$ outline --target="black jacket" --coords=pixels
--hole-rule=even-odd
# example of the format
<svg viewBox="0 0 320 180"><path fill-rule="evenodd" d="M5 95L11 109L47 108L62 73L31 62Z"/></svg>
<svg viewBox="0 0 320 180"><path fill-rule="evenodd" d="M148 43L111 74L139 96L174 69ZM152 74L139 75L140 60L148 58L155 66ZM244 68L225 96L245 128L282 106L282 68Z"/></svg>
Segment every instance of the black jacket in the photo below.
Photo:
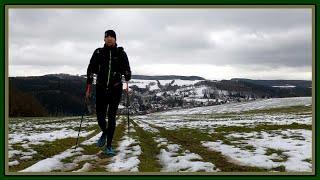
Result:
<svg viewBox="0 0 320 180"><path fill-rule="evenodd" d="M89 65L87 69L87 84L92 84L93 78L93 74L97 74L97 85L100 85L104 87L112 87L117 85L121 83L121 78L123 74L128 82L131 78L131 72L129 63L128 58L123 48L115 46L116 47L107 47L105 44L104 47L96 49L91 57ZM111 62L111 64L108 63Z"/></svg>

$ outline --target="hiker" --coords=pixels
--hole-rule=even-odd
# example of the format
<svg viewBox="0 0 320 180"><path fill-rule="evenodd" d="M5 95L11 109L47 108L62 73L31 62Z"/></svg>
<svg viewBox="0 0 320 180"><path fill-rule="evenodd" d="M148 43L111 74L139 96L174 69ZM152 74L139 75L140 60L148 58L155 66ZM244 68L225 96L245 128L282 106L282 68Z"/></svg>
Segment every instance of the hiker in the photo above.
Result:
<svg viewBox="0 0 320 180"><path fill-rule="evenodd" d="M131 78L131 72L129 62L126 53L122 47L118 47L116 41L116 33L112 30L106 30L104 36L104 47L96 49L93 54L90 60L87 70L86 100L90 99L91 93L91 87L93 80L93 74L97 74L96 87L96 110L97 120L100 128L102 132L102 134L97 143L97 147L104 147L107 138L107 143L105 147L104 153L107 155L115 155L114 151L113 151L111 146L114 133L116 125L116 115L119 103L121 99L123 89L122 78L123 75L127 83ZM108 116L108 127L106 127L106 113Z"/></svg>

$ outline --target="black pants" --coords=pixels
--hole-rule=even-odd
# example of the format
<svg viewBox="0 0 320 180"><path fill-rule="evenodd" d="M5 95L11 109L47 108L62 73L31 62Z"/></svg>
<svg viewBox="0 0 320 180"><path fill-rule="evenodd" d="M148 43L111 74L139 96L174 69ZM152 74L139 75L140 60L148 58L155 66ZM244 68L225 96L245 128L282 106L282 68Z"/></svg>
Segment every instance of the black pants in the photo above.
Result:
<svg viewBox="0 0 320 180"><path fill-rule="evenodd" d="M116 123L116 115L119 103L120 103L122 92L122 83L119 83L117 86L107 89L101 86L97 85L96 90L96 108L97 120L100 128L102 132L107 134L107 147L111 147L113 137L115 129ZM106 115L108 112L108 126L106 129Z"/></svg>

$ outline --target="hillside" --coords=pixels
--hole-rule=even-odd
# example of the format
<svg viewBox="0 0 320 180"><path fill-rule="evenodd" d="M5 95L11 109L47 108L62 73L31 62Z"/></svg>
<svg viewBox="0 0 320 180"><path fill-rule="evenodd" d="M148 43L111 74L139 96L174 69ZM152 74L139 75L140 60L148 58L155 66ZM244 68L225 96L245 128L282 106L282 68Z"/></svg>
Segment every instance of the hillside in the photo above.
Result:
<svg viewBox="0 0 320 180"><path fill-rule="evenodd" d="M222 104L234 102L249 101L261 98L273 98L311 96L312 88L312 81L264 80L234 79L217 81L215 80L205 80L204 78L195 76L154 76L134 75L129 85L131 90L130 95L130 111L134 114L142 114L176 108L187 108ZM23 115L30 116L42 116L44 115L57 116L81 115L84 108L84 96L86 76L74 76L66 74L50 74L52 75L24 77L9 77L10 88L9 92L10 96L10 116L19 116ZM39 105L31 111L35 111L38 113L28 113L22 114L18 108L19 104L30 104L30 100L23 98L19 101L12 101L13 97L18 97L17 91L23 93ZM120 106L119 113L126 113ZM93 97L92 102L94 105L94 99L95 95L93 89ZM124 105L124 95L121 105Z"/></svg>

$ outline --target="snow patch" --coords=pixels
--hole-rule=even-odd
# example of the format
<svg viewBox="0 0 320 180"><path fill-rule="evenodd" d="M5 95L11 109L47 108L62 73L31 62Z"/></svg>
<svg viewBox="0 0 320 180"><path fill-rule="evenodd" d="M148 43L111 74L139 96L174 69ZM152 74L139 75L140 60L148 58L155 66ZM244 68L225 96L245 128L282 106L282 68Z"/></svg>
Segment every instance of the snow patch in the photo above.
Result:
<svg viewBox="0 0 320 180"><path fill-rule="evenodd" d="M85 161L96 160L99 158L95 155L79 155L81 156L77 156L73 161L74 163L78 163L82 161Z"/></svg>
<svg viewBox="0 0 320 180"><path fill-rule="evenodd" d="M150 126L147 122L144 121L139 119L139 117L135 117L139 120L134 121L138 124L139 128L140 126L143 130L153 133L159 133L159 130ZM140 119L143 119L143 116L141 116L142 118Z"/></svg>
<svg viewBox="0 0 320 180"><path fill-rule="evenodd" d="M62 170L60 169L67 170L72 169L76 167L78 165L74 163L72 163L64 164L64 163L60 161L62 160L69 157L82 154L80 151L83 151L83 149L79 147L76 149L69 149L61 153L50 158L45 159L40 161L25 169L20 171L21 172L50 172L54 170Z"/></svg>
<svg viewBox="0 0 320 180"><path fill-rule="evenodd" d="M94 136L89 139L82 142L81 145L91 145L96 143L101 136L102 134L102 132L98 133L98 134Z"/></svg>
<svg viewBox="0 0 320 180"><path fill-rule="evenodd" d="M123 140L119 143L119 147L117 148L118 154L111 159L112 163L111 163L106 166L107 170L111 171L112 172L117 172L124 171L137 172L140 161L138 157L141 153L141 149L139 145L132 146L135 144L139 143L138 141L125 135L123 138Z"/></svg>
<svg viewBox="0 0 320 180"><path fill-rule="evenodd" d="M88 163L85 163L81 169L74 171L72 172L86 172L92 169L92 164Z"/></svg>
<svg viewBox="0 0 320 180"><path fill-rule="evenodd" d="M22 160L28 160L33 158L33 156L23 156L19 159Z"/></svg>
<svg viewBox="0 0 320 180"><path fill-rule="evenodd" d="M249 145L255 148L253 151L245 150L238 146L233 145L225 145L222 141L212 142L207 142L203 141L202 145L210 150L217 151L228 157L233 161L244 165L261 167L270 169L275 168L281 166L285 166L286 171L293 172L299 171L300 172L305 171L309 172L312 171L312 164L304 160L308 159L312 159L312 131L306 130L300 129L302 130L291 130L281 131L261 132L262 133L255 132L251 133L233 134L226 137L242 137L246 139L242 140L237 140L237 143L244 143L245 145ZM288 160L283 159L280 155L274 153L270 155L271 156L266 155L267 149L274 149L282 152L282 156L286 156ZM282 160L285 162L277 162L277 160Z"/></svg>
<svg viewBox="0 0 320 180"><path fill-rule="evenodd" d="M20 164L19 161L15 160L10 162L9 161L8 165L11 166L19 165Z"/></svg>
<svg viewBox="0 0 320 180"><path fill-rule="evenodd" d="M60 129L62 130L58 130L50 132L35 133L28 135L25 134L20 132L16 134L9 134L9 143L12 144L21 143L21 142L26 140L32 143L43 141L47 141L51 142L56 140L59 139L72 138L76 138L78 135L78 131L76 131L72 129ZM80 132L80 137L85 137L89 135L94 132L94 130L89 132L83 131Z"/></svg>
<svg viewBox="0 0 320 180"><path fill-rule="evenodd" d="M163 172L195 172L200 171L211 172L215 172L219 171L219 170L215 168L215 165L209 162L203 162L201 161L202 159L200 155L194 153L190 153L190 151L188 150L178 153L182 150L181 149L180 145L176 144L172 144L168 143L168 139L158 137L154 139L157 143L161 143L161 145L163 145L167 144L167 145L166 149L160 149L159 159L161 164L163 168L160 170Z"/></svg>

